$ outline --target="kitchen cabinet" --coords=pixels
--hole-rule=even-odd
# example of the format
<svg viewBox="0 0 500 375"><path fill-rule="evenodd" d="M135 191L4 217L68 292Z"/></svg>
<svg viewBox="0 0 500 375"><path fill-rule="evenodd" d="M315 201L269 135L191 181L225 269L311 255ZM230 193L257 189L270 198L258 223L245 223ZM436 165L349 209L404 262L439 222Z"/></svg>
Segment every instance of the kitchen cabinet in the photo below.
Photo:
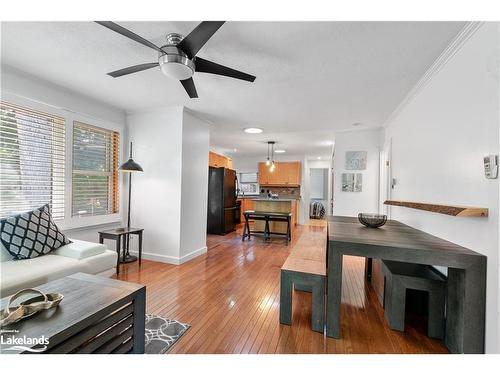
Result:
<svg viewBox="0 0 500 375"><path fill-rule="evenodd" d="M276 169L272 172L269 171L269 167L262 161L259 165L259 184L262 185L289 186L300 186L301 182L301 162L275 162Z"/></svg>
<svg viewBox="0 0 500 375"><path fill-rule="evenodd" d="M229 158L225 156L210 151L209 154L209 166L214 167L222 167L230 169L233 169L232 159Z"/></svg>
<svg viewBox="0 0 500 375"><path fill-rule="evenodd" d="M254 210L254 200L251 198L241 198L241 222L244 223L245 221L243 214L246 211L250 210Z"/></svg>

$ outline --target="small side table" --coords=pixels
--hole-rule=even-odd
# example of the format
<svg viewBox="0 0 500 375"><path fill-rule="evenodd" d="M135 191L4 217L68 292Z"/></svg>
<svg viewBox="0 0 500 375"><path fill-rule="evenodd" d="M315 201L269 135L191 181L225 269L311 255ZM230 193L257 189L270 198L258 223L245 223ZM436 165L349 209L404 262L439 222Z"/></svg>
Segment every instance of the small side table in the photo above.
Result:
<svg viewBox="0 0 500 375"><path fill-rule="evenodd" d="M116 251L118 255L117 260L116 273L119 274L119 263L128 263L131 261L126 261L126 255L129 250L130 235L138 235L138 240L139 244L138 253L139 266L141 265L142 251L142 241L143 229L139 228L128 228L119 228L108 230L103 231L99 231L99 243L103 243L104 239L110 239L116 241ZM123 251L122 259L120 261L120 250L121 246ZM123 235L123 241L121 240Z"/></svg>

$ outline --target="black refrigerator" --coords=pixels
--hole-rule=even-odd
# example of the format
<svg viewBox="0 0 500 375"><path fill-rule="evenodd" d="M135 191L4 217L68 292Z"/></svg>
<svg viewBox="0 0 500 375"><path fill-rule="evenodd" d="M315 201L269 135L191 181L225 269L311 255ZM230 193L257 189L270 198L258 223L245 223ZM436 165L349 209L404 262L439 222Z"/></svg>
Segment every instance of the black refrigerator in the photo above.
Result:
<svg viewBox="0 0 500 375"><path fill-rule="evenodd" d="M235 230L235 217L237 209L237 194L236 187L237 181L236 172L230 169L224 168L209 167L208 190L207 232L211 234L217 234L222 235Z"/></svg>

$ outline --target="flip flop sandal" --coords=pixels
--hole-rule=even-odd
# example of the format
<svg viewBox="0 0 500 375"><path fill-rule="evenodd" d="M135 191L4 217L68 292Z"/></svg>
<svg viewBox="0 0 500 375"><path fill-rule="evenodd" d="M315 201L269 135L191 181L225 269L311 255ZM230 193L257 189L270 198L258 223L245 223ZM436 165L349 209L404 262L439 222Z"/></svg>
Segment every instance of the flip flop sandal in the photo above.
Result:
<svg viewBox="0 0 500 375"><path fill-rule="evenodd" d="M36 289L28 288L29 289L24 289L11 296L7 305L4 310L0 312L0 328L14 323L30 316L40 311L49 309L58 305L63 298L63 295L58 293L53 293L45 294ZM22 302L16 307L11 307L14 301L20 297L27 294L38 294L38 296Z"/></svg>

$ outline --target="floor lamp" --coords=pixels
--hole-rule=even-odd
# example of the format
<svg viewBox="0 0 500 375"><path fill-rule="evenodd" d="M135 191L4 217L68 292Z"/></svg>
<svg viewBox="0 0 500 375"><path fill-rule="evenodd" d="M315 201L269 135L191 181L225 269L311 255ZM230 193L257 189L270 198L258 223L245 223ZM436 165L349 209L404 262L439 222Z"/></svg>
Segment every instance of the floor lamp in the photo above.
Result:
<svg viewBox="0 0 500 375"><path fill-rule="evenodd" d="M128 209L127 224L127 228L130 228L131 206L131 201L132 179L132 173L137 172L144 172L141 166L133 160L132 156L133 144L134 143L130 142L130 155L129 159L118 168L120 171L128 173L129 177L128 190ZM127 234L127 240L126 253L124 261L125 263L134 262L138 258L129 254L129 239Z"/></svg>

